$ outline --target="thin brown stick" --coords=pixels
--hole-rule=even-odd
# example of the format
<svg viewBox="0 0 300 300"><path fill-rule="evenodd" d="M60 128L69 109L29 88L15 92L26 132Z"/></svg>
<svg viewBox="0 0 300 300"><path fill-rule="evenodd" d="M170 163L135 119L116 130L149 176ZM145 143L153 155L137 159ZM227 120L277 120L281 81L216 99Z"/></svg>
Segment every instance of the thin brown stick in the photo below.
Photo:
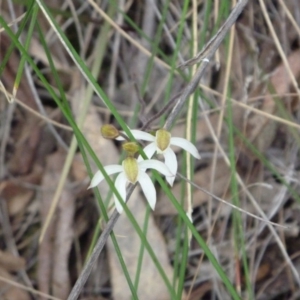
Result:
<svg viewBox="0 0 300 300"><path fill-rule="evenodd" d="M140 130L144 131L150 128L151 123L158 119L159 117L168 112L168 111L179 97L181 95L181 91L180 93L178 93L169 100L167 104L157 113L153 116L145 123L143 125L140 129Z"/></svg>
<svg viewBox="0 0 300 300"><path fill-rule="evenodd" d="M79 296L92 270L93 266L95 266L98 258L102 250L105 245L108 238L112 231L114 226L119 218L120 214L119 214L116 209L111 216L107 224L97 242L87 262L84 267L71 292L67 300L73 300L78 299Z"/></svg>

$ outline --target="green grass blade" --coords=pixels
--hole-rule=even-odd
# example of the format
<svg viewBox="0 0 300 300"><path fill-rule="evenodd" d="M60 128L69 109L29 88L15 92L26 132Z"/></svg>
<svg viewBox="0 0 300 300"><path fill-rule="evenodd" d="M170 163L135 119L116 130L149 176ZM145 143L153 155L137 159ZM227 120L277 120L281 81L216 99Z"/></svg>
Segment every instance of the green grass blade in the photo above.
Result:
<svg viewBox="0 0 300 300"><path fill-rule="evenodd" d="M241 254L243 266L243 272L245 276L245 281L248 293L248 299L254 299L250 276L246 250L245 243L245 236L243 228L243 221L241 217L241 213L237 210L233 210L233 226L234 240L236 256L236 260L239 260ZM227 111L229 138L229 154L231 174L231 180L230 184L231 188L232 202L235 206L240 207L239 194L238 185L236 175L236 160L235 156L234 133L233 118L232 111L232 107L230 97L227 103Z"/></svg>
<svg viewBox="0 0 300 300"><path fill-rule="evenodd" d="M39 9L38 5L35 3L34 3L30 21L29 27L26 38L24 47L26 51L28 51L32 37L35 25L37 20L37 16ZM15 80L12 94L13 96L13 98L15 98L22 76L26 60L24 56L21 56L20 62L18 68Z"/></svg>

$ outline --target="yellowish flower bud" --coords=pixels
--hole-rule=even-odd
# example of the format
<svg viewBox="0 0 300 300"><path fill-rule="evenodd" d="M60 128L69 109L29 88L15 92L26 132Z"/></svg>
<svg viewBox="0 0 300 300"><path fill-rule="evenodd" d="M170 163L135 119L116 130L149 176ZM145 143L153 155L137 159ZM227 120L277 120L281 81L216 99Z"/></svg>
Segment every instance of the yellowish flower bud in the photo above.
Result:
<svg viewBox="0 0 300 300"><path fill-rule="evenodd" d="M138 144L134 142L127 142L122 145L123 150L127 152L129 156L134 156L134 154L138 152L139 148Z"/></svg>
<svg viewBox="0 0 300 300"><path fill-rule="evenodd" d="M120 135L119 130L114 126L110 124L106 124L101 127L101 133L104 138L109 139L114 139Z"/></svg>
<svg viewBox="0 0 300 300"><path fill-rule="evenodd" d="M136 159L132 157L128 157L123 161L122 165L123 164L124 171L129 182L130 182L133 184L135 184L137 182L139 170L138 164Z"/></svg>
<svg viewBox="0 0 300 300"><path fill-rule="evenodd" d="M171 133L164 129L159 129L156 133L156 143L158 148L162 151L163 151L169 147L171 138Z"/></svg>

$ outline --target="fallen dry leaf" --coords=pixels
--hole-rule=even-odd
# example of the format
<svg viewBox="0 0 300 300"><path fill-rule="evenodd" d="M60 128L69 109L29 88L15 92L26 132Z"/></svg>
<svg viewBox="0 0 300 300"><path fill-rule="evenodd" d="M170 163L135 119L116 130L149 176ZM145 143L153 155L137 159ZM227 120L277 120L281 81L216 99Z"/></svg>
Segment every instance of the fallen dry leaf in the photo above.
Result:
<svg viewBox="0 0 300 300"><path fill-rule="evenodd" d="M16 256L8 252L0 250L0 267L10 272L13 271L17 271L25 268L26 263L23 257Z"/></svg>
<svg viewBox="0 0 300 300"><path fill-rule="evenodd" d="M37 117L30 112L24 110L23 115L24 117L17 126L17 132L13 139L15 150L12 157L10 159L8 165L9 169L13 174L18 175L27 174L31 170L39 142L40 142L41 128L37 124ZM12 92L17 72L19 66L20 58L15 50L11 55L11 56L1 78L6 88L9 92ZM26 78L23 74L18 90L17 97L29 107L37 111L38 109ZM0 45L0 60L2 61L5 54L10 44L10 38L1 32L0 37L1 42Z"/></svg>
<svg viewBox="0 0 300 300"><path fill-rule="evenodd" d="M27 291L24 290L15 286L9 284L1 280L1 278L0 279L0 285L1 299L4 300L29 300L31 299ZM14 277L4 269L0 266L0 277L4 278L13 282L15 282L16 281Z"/></svg>
<svg viewBox="0 0 300 300"><path fill-rule="evenodd" d="M138 261L138 257L141 245L140 239L131 223L124 212L120 217L114 229L114 232L124 260L133 283L135 278ZM137 294L140 299L148 300L157 299L157 300L170 299L168 290L151 258L145 249L141 271L138 290ZM170 281L172 278L173 270L169 263L165 241L159 229L155 223L153 217L149 217L148 228L146 236L158 260ZM113 291L114 299L131 299L132 295L112 243L110 239L108 243L109 251L109 258L111 269L111 279L113 287ZM142 229L145 220L146 204L138 189L135 189L128 203L128 206L139 225Z"/></svg>
<svg viewBox="0 0 300 300"><path fill-rule="evenodd" d="M82 182L83 181L86 179L88 174L87 173L86 167L83 161L81 154L76 154L72 163L71 170L72 177L74 178L74 181Z"/></svg>
<svg viewBox="0 0 300 300"><path fill-rule="evenodd" d="M75 212L75 196L69 188L65 188L62 192L58 206L56 228L55 240L54 245L53 270L52 289L54 296L62 299L66 299L70 290L69 266L69 256L74 235L73 226L73 220Z"/></svg>
<svg viewBox="0 0 300 300"><path fill-rule="evenodd" d="M264 153L274 139L276 131L278 127L278 122L271 120L267 117L254 113L250 113L249 117L242 122L246 121L245 125L240 123L234 124L239 128L245 128L245 135L252 144L257 148L259 152ZM273 73L269 81L271 85L279 96L278 97L282 96L290 90L291 80L286 70L285 64L281 63ZM277 114L278 107L268 91L266 95L262 101L259 109L269 114ZM300 50L292 52L288 57L288 62L292 72L296 78L300 75ZM241 147L241 151L251 157L254 156L241 141L238 141ZM236 109L234 114L240 114L242 110ZM283 101L283 106L286 106Z"/></svg>
<svg viewBox="0 0 300 300"><path fill-rule="evenodd" d="M51 221L43 239L39 246L38 254L38 258L37 277L39 290L44 293L49 294L51 285L52 263L53 263L52 258L54 249L53 248L53 241L55 230L55 215ZM55 189L58 183L59 175L56 169L62 167L62 160L58 161L55 155L49 156L46 163L45 172L42 181L41 186L43 191L41 195L40 206L40 214L42 222L43 224L46 219L51 205L51 201L53 198Z"/></svg>
<svg viewBox="0 0 300 300"><path fill-rule="evenodd" d="M33 189L24 186L19 184L19 182L22 182L30 184L37 184L40 182L43 169L39 165L35 165L31 173L27 175L23 176L19 176L14 182L9 180L1 182L0 192L2 196L6 201L9 214L10 217L15 216L26 211L29 203L32 199L35 193Z"/></svg>
<svg viewBox="0 0 300 300"><path fill-rule="evenodd" d="M8 210L10 216L14 216L25 211L25 209L33 197L34 193L34 191L25 187L18 185L15 183L10 181L7 181L2 183L6 185L3 191L3 196L5 200L6 198Z"/></svg>
<svg viewBox="0 0 300 300"><path fill-rule="evenodd" d="M68 270L69 254L73 237L73 229L74 205L75 197L65 185L61 198L60 197L58 208L49 225L44 238L39 246L38 265L38 282L39 290L48 294L52 291L53 295L62 299L66 298L70 290L70 282ZM43 192L41 198L40 214L43 222L44 222L48 213L61 172L66 155L61 152L56 152L48 157L44 176L42 182Z"/></svg>

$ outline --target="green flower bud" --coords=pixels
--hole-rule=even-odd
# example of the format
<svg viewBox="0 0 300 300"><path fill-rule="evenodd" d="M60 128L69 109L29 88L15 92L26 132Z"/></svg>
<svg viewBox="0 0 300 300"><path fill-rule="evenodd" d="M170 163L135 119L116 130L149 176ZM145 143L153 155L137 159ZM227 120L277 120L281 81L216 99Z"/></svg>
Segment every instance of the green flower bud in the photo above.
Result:
<svg viewBox="0 0 300 300"><path fill-rule="evenodd" d="M114 126L110 124L106 124L101 127L101 133L104 138L109 139L114 139L120 135L119 130Z"/></svg>
<svg viewBox="0 0 300 300"><path fill-rule="evenodd" d="M137 143L133 142L127 142L122 145L123 150L127 152L129 156L135 156L133 155L139 151L139 147Z"/></svg>

